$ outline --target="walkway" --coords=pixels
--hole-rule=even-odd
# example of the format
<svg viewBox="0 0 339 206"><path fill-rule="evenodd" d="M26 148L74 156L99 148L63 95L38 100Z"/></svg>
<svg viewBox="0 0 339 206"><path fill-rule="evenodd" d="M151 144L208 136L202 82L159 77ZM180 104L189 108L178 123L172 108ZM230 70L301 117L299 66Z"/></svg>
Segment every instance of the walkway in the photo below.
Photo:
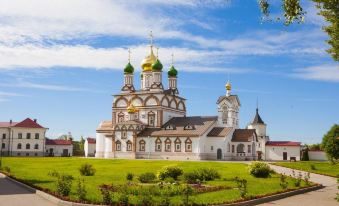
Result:
<svg viewBox="0 0 339 206"><path fill-rule="evenodd" d="M28 190L27 189L16 184L5 178L4 174L0 174L0 205L7 206L56 206L56 205L45 199Z"/></svg>
<svg viewBox="0 0 339 206"><path fill-rule="evenodd" d="M310 177L310 181L321 184L325 186L325 188L316 191L305 193L306 194L297 195L279 200L267 203L261 204L263 206L320 206L338 206L339 204L334 198L336 197L336 193L339 193L337 186L338 186L336 178L311 173ZM272 165L270 165L272 169L279 173L283 173L287 175L291 175L293 170L288 168ZM299 170L295 170L296 174L298 174ZM306 173L302 171L303 174Z"/></svg>

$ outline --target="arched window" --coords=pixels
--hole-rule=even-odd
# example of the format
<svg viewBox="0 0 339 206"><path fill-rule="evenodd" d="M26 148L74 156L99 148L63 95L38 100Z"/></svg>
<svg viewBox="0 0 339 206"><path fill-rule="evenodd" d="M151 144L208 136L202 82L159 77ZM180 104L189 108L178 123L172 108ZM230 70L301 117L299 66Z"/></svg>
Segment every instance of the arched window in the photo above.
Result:
<svg viewBox="0 0 339 206"><path fill-rule="evenodd" d="M171 152L171 141L168 137L165 141L165 151L167 152Z"/></svg>
<svg viewBox="0 0 339 206"><path fill-rule="evenodd" d="M39 149L39 145L37 144L35 144L34 147L34 149Z"/></svg>
<svg viewBox="0 0 339 206"><path fill-rule="evenodd" d="M188 137L185 142L185 152L192 152L192 142L190 138Z"/></svg>
<svg viewBox="0 0 339 206"><path fill-rule="evenodd" d="M175 146L175 152L181 152L181 140L177 137L175 141L174 140Z"/></svg>
<svg viewBox="0 0 339 206"><path fill-rule="evenodd" d="M244 144L238 144L237 147L237 153L244 153L245 148Z"/></svg>
<svg viewBox="0 0 339 206"><path fill-rule="evenodd" d="M140 140L139 143L139 151L145 151L145 141L144 140Z"/></svg>
<svg viewBox="0 0 339 206"><path fill-rule="evenodd" d="M116 151L121 151L121 143L118 139L115 143L115 147Z"/></svg>
<svg viewBox="0 0 339 206"><path fill-rule="evenodd" d="M227 124L228 113L228 109L226 105L222 107L222 120L224 124Z"/></svg>
<svg viewBox="0 0 339 206"><path fill-rule="evenodd" d="M124 128L121 132L121 139L126 139L127 137L127 130L125 129Z"/></svg>
<svg viewBox="0 0 339 206"><path fill-rule="evenodd" d="M17 146L17 149L22 149L22 144L20 142Z"/></svg>
<svg viewBox="0 0 339 206"><path fill-rule="evenodd" d="M129 140L126 142L127 148L126 150L128 151L132 151L132 142Z"/></svg>
<svg viewBox="0 0 339 206"><path fill-rule="evenodd" d="M248 151L246 152L251 153L251 145L248 145Z"/></svg>
<svg viewBox="0 0 339 206"><path fill-rule="evenodd" d="M155 151L161 151L162 147L161 149L162 145L162 142L159 137L158 137L155 142Z"/></svg>
<svg viewBox="0 0 339 206"><path fill-rule="evenodd" d="M119 113L118 116L118 123L123 122L124 122L124 115L125 117L124 113Z"/></svg>
<svg viewBox="0 0 339 206"><path fill-rule="evenodd" d="M155 113L151 111L151 112L148 113L148 125L154 127L155 125Z"/></svg>
<svg viewBox="0 0 339 206"><path fill-rule="evenodd" d="M27 143L26 145L26 149L30 149L30 144Z"/></svg>

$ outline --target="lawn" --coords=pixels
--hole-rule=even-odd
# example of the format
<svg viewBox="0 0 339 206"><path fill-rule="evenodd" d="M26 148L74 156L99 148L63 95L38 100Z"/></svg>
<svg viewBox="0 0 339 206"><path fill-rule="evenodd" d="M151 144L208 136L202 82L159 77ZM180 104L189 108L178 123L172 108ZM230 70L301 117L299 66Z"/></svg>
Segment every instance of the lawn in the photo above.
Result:
<svg viewBox="0 0 339 206"><path fill-rule="evenodd" d="M247 180L248 193L248 197L260 196L283 191L280 185L280 175L274 174L269 178L256 178L248 174L247 165L240 163L229 163L211 162L177 161L155 160L117 160L74 158L61 158L55 157L51 158L27 157L7 157L3 159L3 167L8 166L10 169L11 175L18 179L25 181L36 186L49 189L56 192L55 179L47 174L54 170L72 175L76 179L80 176L78 168L85 163L92 164L96 170L95 176L87 176L83 177L86 185L87 193L86 199L90 202L97 203L102 202L102 197L98 186L102 184L126 184L126 175L130 172L137 176L142 173L147 172L156 172L163 167L169 165L175 165L181 167L186 173L200 167L215 168L221 175L221 179L203 183L210 186L229 186L230 188L216 191L197 194L193 197L195 203L200 204L217 204L241 200L239 191L236 187L236 183L232 179L237 176ZM171 197L171 202L176 205L182 203L182 195L178 195ZM76 200L76 181L74 181L72 187L70 198ZM140 203L137 196L130 196L130 203L135 204ZM287 189L295 189L292 178L287 178L289 183ZM139 184L135 177L134 179L135 184ZM301 186L306 186L303 181Z"/></svg>
<svg viewBox="0 0 339 206"><path fill-rule="evenodd" d="M339 164L331 164L330 162L316 161L302 161L298 162L282 162L274 163L275 165L282 166L294 169L306 171L313 173L316 173L330 176L337 177L339 174Z"/></svg>

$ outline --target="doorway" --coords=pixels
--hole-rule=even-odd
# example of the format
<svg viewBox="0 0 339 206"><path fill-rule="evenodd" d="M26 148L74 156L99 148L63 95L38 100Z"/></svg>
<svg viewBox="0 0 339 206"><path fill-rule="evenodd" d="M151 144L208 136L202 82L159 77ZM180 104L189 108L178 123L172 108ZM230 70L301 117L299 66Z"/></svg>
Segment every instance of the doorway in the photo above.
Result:
<svg viewBox="0 0 339 206"><path fill-rule="evenodd" d="M217 159L220 160L222 159L222 151L219 147L219 149L217 149Z"/></svg>
<svg viewBox="0 0 339 206"><path fill-rule="evenodd" d="M283 160L287 160L287 152L283 152Z"/></svg>
<svg viewBox="0 0 339 206"><path fill-rule="evenodd" d="M62 156L67 157L68 155L68 149L63 149L63 151Z"/></svg>

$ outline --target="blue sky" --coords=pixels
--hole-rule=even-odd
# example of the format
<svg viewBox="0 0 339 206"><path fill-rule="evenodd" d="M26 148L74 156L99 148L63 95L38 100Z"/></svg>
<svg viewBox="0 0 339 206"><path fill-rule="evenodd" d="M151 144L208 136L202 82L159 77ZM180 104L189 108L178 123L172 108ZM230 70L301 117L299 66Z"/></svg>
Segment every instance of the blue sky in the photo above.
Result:
<svg viewBox="0 0 339 206"><path fill-rule="evenodd" d="M170 64L173 52L175 66L179 71L179 91L187 100L187 115L216 115L216 99L225 93L224 87L229 73L233 88L232 93L239 95L242 106L240 110L240 124L243 128L253 119L258 98L261 116L268 126L268 133L272 140L292 140L307 143L320 142L323 135L334 123L339 123L339 65L331 59L325 51L329 46L324 41L328 38L321 28L326 22L317 14L313 4L308 1L301 1L307 12L305 23L286 26L281 22L262 22L259 8L256 0L214 0L204 1L182 0L165 1L157 0L142 1L76 0L2 0L0 8L0 121L18 121L27 117L36 118L44 126L50 128L46 136L55 137L71 131L75 138L93 136L100 121L110 119L111 115L112 94L119 92L123 81L122 70L128 59L128 48L131 48L131 61L136 69L135 85L139 88L140 61L148 54L149 30L153 31L155 44L159 49L159 58L164 65L166 71ZM273 19L281 14L280 1L273 1L271 15ZM164 72L164 85L167 85L167 79Z"/></svg>

